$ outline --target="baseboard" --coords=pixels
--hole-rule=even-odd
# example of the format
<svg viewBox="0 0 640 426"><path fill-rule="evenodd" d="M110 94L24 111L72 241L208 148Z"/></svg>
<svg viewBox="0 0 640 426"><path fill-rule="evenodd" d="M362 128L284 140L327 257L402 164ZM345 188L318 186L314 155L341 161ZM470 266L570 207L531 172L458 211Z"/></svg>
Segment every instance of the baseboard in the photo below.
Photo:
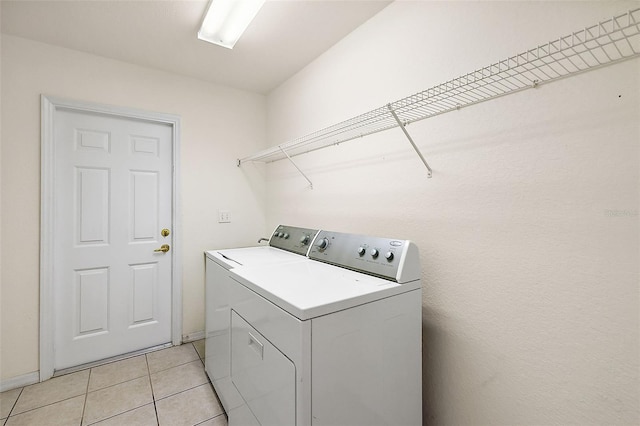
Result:
<svg viewBox="0 0 640 426"><path fill-rule="evenodd" d="M0 381L0 392L2 392L18 388L29 385L34 384L39 382L39 372L34 372L4 380Z"/></svg>
<svg viewBox="0 0 640 426"><path fill-rule="evenodd" d="M182 343L187 343L203 339L205 338L205 332L203 331L199 331L197 332L191 333L182 337Z"/></svg>

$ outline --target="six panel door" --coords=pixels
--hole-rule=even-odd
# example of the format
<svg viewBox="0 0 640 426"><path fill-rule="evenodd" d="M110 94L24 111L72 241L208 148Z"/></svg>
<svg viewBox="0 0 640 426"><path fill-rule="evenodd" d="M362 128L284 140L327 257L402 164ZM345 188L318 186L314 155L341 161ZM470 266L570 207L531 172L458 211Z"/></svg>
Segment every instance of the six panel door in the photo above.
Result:
<svg viewBox="0 0 640 426"><path fill-rule="evenodd" d="M170 342L171 338L172 253L171 248L172 234L162 236L162 229L172 230L172 127L168 124L73 110L56 110L55 133L55 176L54 295L55 335L54 342L55 370L62 369ZM165 244L169 246L169 252L155 251Z"/></svg>

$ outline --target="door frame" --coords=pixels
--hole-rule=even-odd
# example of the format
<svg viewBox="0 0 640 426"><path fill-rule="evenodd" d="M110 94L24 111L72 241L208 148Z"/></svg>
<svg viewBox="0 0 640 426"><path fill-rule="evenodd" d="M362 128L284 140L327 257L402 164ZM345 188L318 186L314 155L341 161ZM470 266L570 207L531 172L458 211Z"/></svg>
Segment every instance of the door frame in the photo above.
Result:
<svg viewBox="0 0 640 426"><path fill-rule="evenodd" d="M55 193L55 148L54 141L55 113L59 110L71 110L148 121L170 125L172 129L173 144L172 149L172 217L173 221L172 266L172 299L171 336L173 345L181 345L182 337L182 243L181 239L182 231L180 200L180 117L175 115L67 99L44 95L41 95L41 203L40 238L40 327L39 381L45 381L54 375L54 331L55 308L53 300L54 263L53 265L55 213L54 205Z"/></svg>

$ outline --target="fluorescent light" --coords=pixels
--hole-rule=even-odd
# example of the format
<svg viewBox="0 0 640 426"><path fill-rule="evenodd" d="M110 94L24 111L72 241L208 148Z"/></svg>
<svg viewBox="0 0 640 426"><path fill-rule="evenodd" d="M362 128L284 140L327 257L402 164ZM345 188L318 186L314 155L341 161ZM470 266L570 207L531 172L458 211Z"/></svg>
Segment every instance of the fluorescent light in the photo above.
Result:
<svg viewBox="0 0 640 426"><path fill-rule="evenodd" d="M211 0L209 4L208 9L198 34L199 39L222 46L227 48L232 49L265 2L265 0Z"/></svg>

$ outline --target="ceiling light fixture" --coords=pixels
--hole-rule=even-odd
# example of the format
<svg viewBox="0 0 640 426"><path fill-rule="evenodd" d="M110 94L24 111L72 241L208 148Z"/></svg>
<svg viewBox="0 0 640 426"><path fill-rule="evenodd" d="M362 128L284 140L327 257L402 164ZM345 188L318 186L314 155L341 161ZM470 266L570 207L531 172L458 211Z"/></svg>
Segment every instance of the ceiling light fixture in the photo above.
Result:
<svg viewBox="0 0 640 426"><path fill-rule="evenodd" d="M227 48L232 49L265 2L265 0L211 0L209 6L198 34L199 39L222 46Z"/></svg>

